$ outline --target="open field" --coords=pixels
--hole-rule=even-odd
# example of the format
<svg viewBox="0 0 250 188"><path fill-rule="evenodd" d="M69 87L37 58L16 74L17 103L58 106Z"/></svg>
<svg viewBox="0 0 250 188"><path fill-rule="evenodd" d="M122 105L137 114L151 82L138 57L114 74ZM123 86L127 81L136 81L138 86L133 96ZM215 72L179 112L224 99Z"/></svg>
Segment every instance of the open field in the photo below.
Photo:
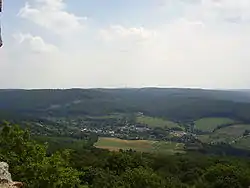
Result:
<svg viewBox="0 0 250 188"><path fill-rule="evenodd" d="M200 119L196 121L195 122L195 128L199 130L207 132L211 132L216 128L221 125L223 125L232 123L236 122L232 119L226 118L203 118L201 119Z"/></svg>
<svg viewBox="0 0 250 188"><path fill-rule="evenodd" d="M181 128L178 124L171 121L166 120L159 118L144 116L141 116L137 117L136 121L139 123L149 125L147 126L154 128L152 127L157 127L166 128L164 127L173 128L177 128L175 127Z"/></svg>
<svg viewBox="0 0 250 188"><path fill-rule="evenodd" d="M118 151L119 149L128 150L130 149L142 152L160 152L172 154L178 152L184 152L183 149L184 145L180 143L170 142L144 140L124 140L116 138L102 137L100 137L98 141L95 145L95 147L100 148L107 149L113 151Z"/></svg>
<svg viewBox="0 0 250 188"><path fill-rule="evenodd" d="M210 134L204 135L199 135L198 138L203 142L214 142L212 141L219 142L231 142L238 138L242 136L245 131L246 130L250 130L250 125L248 124L237 124L235 125L234 125L226 127L219 129L214 132Z"/></svg>
<svg viewBox="0 0 250 188"><path fill-rule="evenodd" d="M250 150L250 136L249 135L244 137L243 137L238 140L234 143L231 145L237 148L246 149Z"/></svg>
<svg viewBox="0 0 250 188"><path fill-rule="evenodd" d="M154 152L170 154L179 153L183 153L184 151L184 144L182 143L170 142L161 141L157 142L154 142L153 145L154 150L153 148L153 150Z"/></svg>
<svg viewBox="0 0 250 188"><path fill-rule="evenodd" d="M246 130L250 130L250 125L248 124L236 124L238 125L234 125L222 128L217 130L215 133L219 134L223 134L233 137L237 137L242 136L245 131Z"/></svg>

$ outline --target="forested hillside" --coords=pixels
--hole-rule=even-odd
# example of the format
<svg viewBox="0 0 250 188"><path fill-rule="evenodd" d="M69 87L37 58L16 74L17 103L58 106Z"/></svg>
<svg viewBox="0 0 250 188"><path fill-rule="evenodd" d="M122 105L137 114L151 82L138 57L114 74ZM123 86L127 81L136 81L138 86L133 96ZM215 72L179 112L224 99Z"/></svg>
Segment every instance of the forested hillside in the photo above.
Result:
<svg viewBox="0 0 250 188"><path fill-rule="evenodd" d="M113 113L123 113L142 112L149 116L161 117L176 121L196 120L202 117L218 116L229 117L246 121L250 121L250 96L248 92L240 91L227 91L184 89L167 89L145 88L143 89L80 89L58 90L0 90L0 115L2 118L25 117L57 116L91 115L96 116L105 115Z"/></svg>

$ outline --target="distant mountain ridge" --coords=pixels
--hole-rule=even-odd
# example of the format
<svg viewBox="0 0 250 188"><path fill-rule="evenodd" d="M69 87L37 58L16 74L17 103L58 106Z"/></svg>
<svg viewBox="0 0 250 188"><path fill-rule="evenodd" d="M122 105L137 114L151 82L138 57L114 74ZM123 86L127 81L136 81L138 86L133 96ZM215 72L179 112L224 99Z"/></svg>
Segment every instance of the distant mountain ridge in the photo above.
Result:
<svg viewBox="0 0 250 188"><path fill-rule="evenodd" d="M127 113L142 112L147 115L163 117L177 121L184 121L206 116L219 116L243 119L244 120L250 120L250 93L238 91L213 90L195 89L167 88L139 88L125 89L104 89L98 88L96 89L47 89L25 90L0 90L0 118L3 118L9 115L30 116L64 116L87 115L103 115L113 113Z"/></svg>

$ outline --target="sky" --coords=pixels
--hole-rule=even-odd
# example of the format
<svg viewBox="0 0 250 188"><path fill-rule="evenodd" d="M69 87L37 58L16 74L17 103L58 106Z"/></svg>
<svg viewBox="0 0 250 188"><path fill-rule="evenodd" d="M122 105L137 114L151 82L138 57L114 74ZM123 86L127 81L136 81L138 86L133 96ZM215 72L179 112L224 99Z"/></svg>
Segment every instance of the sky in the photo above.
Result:
<svg viewBox="0 0 250 188"><path fill-rule="evenodd" d="M59 88L132 87L181 87L200 88L237 89L250 88L250 0L244 0L17 0L4 0L3 12L1 16L2 34L4 45L0 50L0 88Z"/></svg>

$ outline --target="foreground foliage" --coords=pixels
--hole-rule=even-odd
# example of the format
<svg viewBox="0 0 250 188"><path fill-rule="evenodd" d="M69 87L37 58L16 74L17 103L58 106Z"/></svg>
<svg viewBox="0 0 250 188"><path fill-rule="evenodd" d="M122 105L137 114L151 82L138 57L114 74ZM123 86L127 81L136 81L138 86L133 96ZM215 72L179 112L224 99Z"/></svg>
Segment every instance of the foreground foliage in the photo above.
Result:
<svg viewBox="0 0 250 188"><path fill-rule="evenodd" d="M67 159L66 159L69 154L68 152L60 153L57 152L50 156L47 156L46 151L47 147L44 145L40 145L30 139L29 132L21 130L18 126L7 126L9 125L3 127L0 133L0 160L6 162L10 165L13 178L26 183L30 187L73 187L79 185L80 182L79 177L80 173L76 170L69 166Z"/></svg>
<svg viewBox="0 0 250 188"><path fill-rule="evenodd" d="M177 188L181 187L186 188L242 188L250 186L250 164L247 158L240 158L216 156L206 156L196 153L181 154L172 156L168 156L157 154L138 153L131 150L127 151L111 152L99 149L89 146L81 146L79 143L79 148L70 151L69 144L59 143L57 150L55 145L53 145L53 152L48 152L49 145L39 144L35 141L31 139L29 132L22 130L17 126L5 124L1 126L0 137L0 160L9 163L13 179L24 182L28 188L66 188L70 187L101 188L173 188Z"/></svg>

